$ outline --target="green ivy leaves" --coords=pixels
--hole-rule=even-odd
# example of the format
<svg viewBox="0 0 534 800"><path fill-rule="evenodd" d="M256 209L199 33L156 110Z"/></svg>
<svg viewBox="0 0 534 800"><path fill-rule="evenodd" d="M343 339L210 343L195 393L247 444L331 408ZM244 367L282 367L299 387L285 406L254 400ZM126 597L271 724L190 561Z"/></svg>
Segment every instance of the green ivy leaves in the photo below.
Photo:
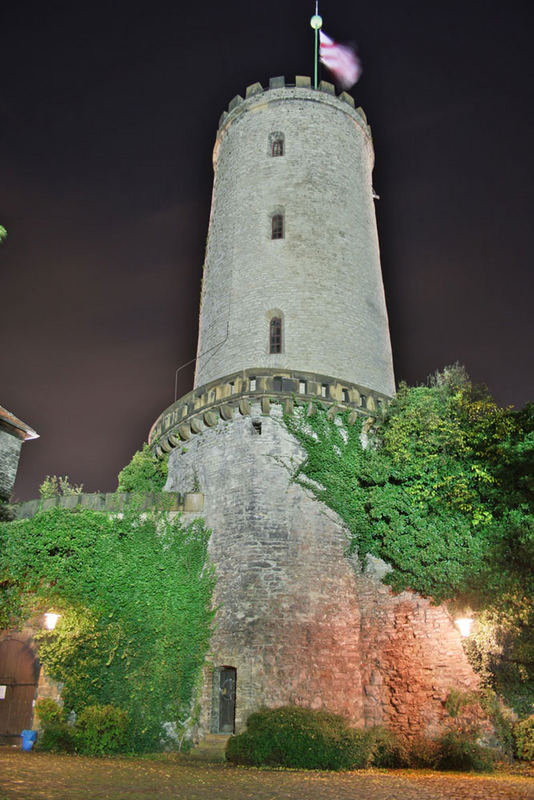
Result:
<svg viewBox="0 0 534 800"><path fill-rule="evenodd" d="M41 635L39 655L47 674L64 683L63 696L66 708L78 711L91 704L111 704L127 710L133 723L132 738L136 750L160 749L163 722L178 722L188 714L210 640L212 615L211 599L215 576L207 563L208 532L199 520L186 527L164 514L147 513L110 516L85 509L72 511L56 508L25 521L0 524L0 577L0 608L5 622L20 619L38 604L52 603L62 611L56 630Z"/></svg>

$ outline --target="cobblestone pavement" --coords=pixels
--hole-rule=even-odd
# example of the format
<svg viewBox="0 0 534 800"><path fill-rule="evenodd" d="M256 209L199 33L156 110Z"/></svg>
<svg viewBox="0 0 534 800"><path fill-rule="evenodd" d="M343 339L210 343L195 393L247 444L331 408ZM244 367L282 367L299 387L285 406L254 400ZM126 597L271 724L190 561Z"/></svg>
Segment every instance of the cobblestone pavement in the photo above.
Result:
<svg viewBox="0 0 534 800"><path fill-rule="evenodd" d="M202 765L171 757L156 760L136 758L98 759L12 751L2 748L0 752L0 800L251 800L391 800L534 800L534 778L500 773L488 776L435 773L424 771L364 771L348 773L260 770L210 764Z"/></svg>

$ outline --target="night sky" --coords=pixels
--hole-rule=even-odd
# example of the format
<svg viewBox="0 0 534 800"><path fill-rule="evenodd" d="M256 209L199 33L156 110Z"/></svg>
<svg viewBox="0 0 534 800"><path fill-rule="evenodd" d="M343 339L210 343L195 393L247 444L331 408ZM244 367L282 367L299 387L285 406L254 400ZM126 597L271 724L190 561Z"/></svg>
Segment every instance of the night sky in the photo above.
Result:
<svg viewBox="0 0 534 800"><path fill-rule="evenodd" d="M10 238L0 246L0 403L38 431L40 439L24 444L15 492L16 499L34 497L45 474L67 474L88 491L114 491L117 473L146 439L151 423L173 400L174 369L195 356L199 290L211 192L211 154L219 116L232 97L251 83L278 75L313 74L313 33L308 23L315 3L301 0L263 2L133 3L26 2L3 3L0 25L0 221ZM474 0L449 3L325 0L320 5L325 31L336 40L357 42L364 72L352 93L372 126L376 155L374 181L383 270L397 379L419 384L432 371L459 360L475 381L486 383L499 404L521 406L534 398L531 252L533 248L533 3ZM180 395L192 387L192 371L182 372Z"/></svg>

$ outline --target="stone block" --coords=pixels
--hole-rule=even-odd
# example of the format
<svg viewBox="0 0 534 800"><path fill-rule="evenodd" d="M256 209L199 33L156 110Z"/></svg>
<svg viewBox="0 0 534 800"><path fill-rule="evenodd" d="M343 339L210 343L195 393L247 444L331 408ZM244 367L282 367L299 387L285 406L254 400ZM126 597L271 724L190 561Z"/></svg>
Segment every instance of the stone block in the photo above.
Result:
<svg viewBox="0 0 534 800"><path fill-rule="evenodd" d="M204 507L204 494L197 492L185 492L184 497L183 508L184 512L201 512Z"/></svg>
<svg viewBox="0 0 534 800"><path fill-rule="evenodd" d="M81 507L96 511L100 511L104 510L105 506L105 494L97 493L85 493L81 495Z"/></svg>
<svg viewBox="0 0 534 800"><path fill-rule="evenodd" d="M75 494L73 495L64 495L60 497L60 501L59 505L63 508L71 510L75 508L79 505L81 500L82 494Z"/></svg>
<svg viewBox="0 0 534 800"><path fill-rule="evenodd" d="M285 88L285 76L278 76L276 77L271 77L269 80L269 90L277 89L281 89Z"/></svg>
<svg viewBox="0 0 534 800"><path fill-rule="evenodd" d="M55 497L47 498L41 501L41 510L44 511L49 510L57 506L59 498L56 495Z"/></svg>
<svg viewBox="0 0 534 800"><path fill-rule="evenodd" d="M234 410L233 407L228 404L224 404L220 406L219 411L220 415L223 420L227 421L232 419Z"/></svg>
<svg viewBox="0 0 534 800"><path fill-rule="evenodd" d="M246 99L255 95L263 93L263 88L260 82L256 82L246 87Z"/></svg>
<svg viewBox="0 0 534 800"><path fill-rule="evenodd" d="M204 425L200 416L199 417L195 417L191 419L190 423L192 432L196 434L201 433L204 429Z"/></svg>
<svg viewBox="0 0 534 800"><path fill-rule="evenodd" d="M182 440L186 441L190 439L191 435L191 430L190 425L186 423L182 423L182 424L178 426L178 432Z"/></svg>
<svg viewBox="0 0 534 800"><path fill-rule="evenodd" d="M243 101L243 97L239 95L235 95L230 102L228 107L228 111L231 112L240 105Z"/></svg>
<svg viewBox="0 0 534 800"><path fill-rule="evenodd" d="M319 86L319 90L321 91L335 96L335 87L332 83L325 81L321 80Z"/></svg>
<svg viewBox="0 0 534 800"><path fill-rule="evenodd" d="M251 405L250 401L246 398L242 398L239 403L239 409L240 413L244 416L246 415L250 415L251 411Z"/></svg>
<svg viewBox="0 0 534 800"><path fill-rule="evenodd" d="M311 78L308 76L304 76L296 75L295 78L295 86L298 88L311 88Z"/></svg>
<svg viewBox="0 0 534 800"><path fill-rule="evenodd" d="M344 91L340 93L339 98L340 99L347 103L353 108L355 107L355 102L352 96L346 92Z"/></svg>

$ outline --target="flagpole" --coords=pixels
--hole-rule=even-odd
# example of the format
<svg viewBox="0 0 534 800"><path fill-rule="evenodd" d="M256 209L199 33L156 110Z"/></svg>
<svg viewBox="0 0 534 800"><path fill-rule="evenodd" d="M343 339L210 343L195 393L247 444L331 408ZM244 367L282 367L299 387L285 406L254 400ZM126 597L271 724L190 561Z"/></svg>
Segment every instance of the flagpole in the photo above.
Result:
<svg viewBox="0 0 534 800"><path fill-rule="evenodd" d="M314 88L317 89L318 58L318 46L319 30L322 26L322 19L319 15L318 10L318 0L316 0L316 4L315 13L312 17L310 21L310 26L314 29L315 35L315 46L314 69Z"/></svg>

